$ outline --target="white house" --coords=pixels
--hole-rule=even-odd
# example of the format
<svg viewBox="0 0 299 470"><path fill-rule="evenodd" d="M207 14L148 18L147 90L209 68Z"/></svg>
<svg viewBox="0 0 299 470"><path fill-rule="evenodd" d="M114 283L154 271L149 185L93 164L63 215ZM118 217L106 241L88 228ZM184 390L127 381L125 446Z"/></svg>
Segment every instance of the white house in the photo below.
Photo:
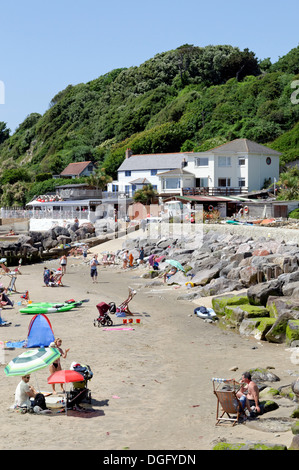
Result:
<svg viewBox="0 0 299 470"><path fill-rule="evenodd" d="M279 159L280 153L276 151L247 139L237 139L207 151L188 155L188 171L194 174L196 180L195 187L200 188L205 187L210 189L214 188L221 189L235 189L240 192L246 192L256 190L260 190L264 185L265 181L273 182L279 179Z"/></svg>
<svg viewBox="0 0 299 470"><path fill-rule="evenodd" d="M127 149L125 159L118 169L118 180L108 184L107 188L108 191L125 193L131 195L137 190L150 183L159 193L163 192L162 185L162 181L159 174L183 168L187 161L188 153L149 154L139 155L132 155L130 149ZM175 182L173 177L169 177L169 182L163 180L163 184L167 187L175 186L176 192L180 193L180 179L176 178Z"/></svg>
<svg viewBox="0 0 299 470"><path fill-rule="evenodd" d="M124 192L130 195L146 184L151 183L161 196L172 193L183 194L187 191L204 191L208 194L237 194L261 189L264 185L265 181L272 182L279 179L279 159L280 153L265 146L246 139L237 139L205 152L193 152L161 154L132 155L130 149L127 150L125 159L118 170L118 180L108 184L108 191Z"/></svg>

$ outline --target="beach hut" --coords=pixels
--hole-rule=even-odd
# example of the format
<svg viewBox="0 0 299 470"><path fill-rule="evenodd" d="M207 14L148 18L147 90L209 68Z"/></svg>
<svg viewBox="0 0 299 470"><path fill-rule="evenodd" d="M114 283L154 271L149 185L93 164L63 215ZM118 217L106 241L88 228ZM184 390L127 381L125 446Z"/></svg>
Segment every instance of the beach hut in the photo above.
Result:
<svg viewBox="0 0 299 470"><path fill-rule="evenodd" d="M27 348L36 347L48 347L55 339L52 327L50 322L47 316L43 314L36 314L31 320L29 324L28 331L27 344Z"/></svg>

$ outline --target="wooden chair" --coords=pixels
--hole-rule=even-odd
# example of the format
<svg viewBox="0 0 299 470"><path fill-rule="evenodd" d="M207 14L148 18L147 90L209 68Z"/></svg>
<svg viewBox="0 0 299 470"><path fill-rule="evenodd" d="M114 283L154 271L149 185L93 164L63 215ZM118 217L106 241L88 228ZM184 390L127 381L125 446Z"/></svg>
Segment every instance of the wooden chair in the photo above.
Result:
<svg viewBox="0 0 299 470"><path fill-rule="evenodd" d="M231 423L233 426L239 422L240 418L245 417L245 412L243 406L239 400L237 396L237 392L238 384L234 379L230 379L212 378L213 386L213 391L216 396L217 400L216 425L223 423Z"/></svg>

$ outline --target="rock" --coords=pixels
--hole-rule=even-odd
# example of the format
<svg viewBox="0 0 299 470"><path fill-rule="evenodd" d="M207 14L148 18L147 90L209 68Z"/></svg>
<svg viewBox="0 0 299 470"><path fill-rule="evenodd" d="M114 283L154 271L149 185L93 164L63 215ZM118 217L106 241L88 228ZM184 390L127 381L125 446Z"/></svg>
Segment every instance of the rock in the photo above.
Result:
<svg viewBox="0 0 299 470"><path fill-rule="evenodd" d="M297 433L293 438L291 444L289 448L289 450L299 450L299 436Z"/></svg>
<svg viewBox="0 0 299 470"><path fill-rule="evenodd" d="M273 382L280 381L280 378L273 373L268 370L269 369L260 368L256 368L254 369L250 369L251 377L252 375L252 380L256 382Z"/></svg>
<svg viewBox="0 0 299 470"><path fill-rule="evenodd" d="M212 306L216 314L224 315L226 306L236 306L244 304L248 304L248 299L246 294L235 295L231 294L227 294L227 295L218 296L213 298L212 301Z"/></svg>
<svg viewBox="0 0 299 470"><path fill-rule="evenodd" d="M268 298L271 296L278 296L282 295L281 283L277 280L272 280L274 281L270 281L250 287L247 292L247 294L249 301L252 305L262 305L266 306Z"/></svg>
<svg viewBox="0 0 299 470"><path fill-rule="evenodd" d="M239 327L239 332L240 334L245 336L249 336L253 335L253 333L257 328L260 322L260 320L258 319L251 319L245 318L247 319L243 319Z"/></svg>
<svg viewBox="0 0 299 470"><path fill-rule="evenodd" d="M257 272L258 272L257 268L252 266L248 266L241 269L239 273L240 281L245 285L243 286L248 287L256 284L257 282Z"/></svg>
<svg viewBox="0 0 299 470"><path fill-rule="evenodd" d="M276 319L272 318L262 318L256 323L256 327L255 329L252 333L255 339L260 340L266 340L266 335L268 332L272 327Z"/></svg>
<svg viewBox="0 0 299 470"><path fill-rule="evenodd" d="M296 421L291 428L293 434L295 435L299 435L299 421Z"/></svg>
<svg viewBox="0 0 299 470"><path fill-rule="evenodd" d="M265 337L267 341L277 343L283 343L286 339L286 330L288 322L292 317L290 312L284 312L276 319L274 323L270 329L266 334Z"/></svg>
<svg viewBox="0 0 299 470"><path fill-rule="evenodd" d="M297 345L299 342L299 320L293 319L292 319L288 321L286 328L286 344L292 346L295 341ZM299 311L298 314L299 316Z"/></svg>
<svg viewBox="0 0 299 470"><path fill-rule="evenodd" d="M207 269L200 271L192 278L192 283L193 281L194 285L204 285L208 283L214 278L215 278L219 275L219 271L220 271L218 267L215 268Z"/></svg>
<svg viewBox="0 0 299 470"><path fill-rule="evenodd" d="M298 379L292 383L291 386L292 390L295 395L298 401L299 399L299 379Z"/></svg>
<svg viewBox="0 0 299 470"><path fill-rule="evenodd" d="M254 442L236 443L220 442L213 447L213 450L236 450L240 451L245 450L245 451L252 450L287 450L286 446L282 444L274 444L259 442Z"/></svg>

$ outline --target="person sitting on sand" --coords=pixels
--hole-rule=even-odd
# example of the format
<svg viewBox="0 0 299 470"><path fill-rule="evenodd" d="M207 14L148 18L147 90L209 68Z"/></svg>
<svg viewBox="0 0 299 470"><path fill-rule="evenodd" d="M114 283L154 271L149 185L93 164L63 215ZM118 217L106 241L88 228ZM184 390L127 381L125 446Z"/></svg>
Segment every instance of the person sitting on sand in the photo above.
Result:
<svg viewBox="0 0 299 470"><path fill-rule="evenodd" d="M173 276L177 271L177 268L173 267L169 272L164 273L163 280L164 283L166 283L172 275Z"/></svg>
<svg viewBox="0 0 299 470"><path fill-rule="evenodd" d="M14 301L11 301L8 296L7 296L5 292L0 292L0 308L2 308L7 305L13 306L14 305Z"/></svg>
<svg viewBox="0 0 299 470"><path fill-rule="evenodd" d="M15 401L14 406L17 407L24 407L31 408L32 404L30 398L34 398L35 397L37 392L36 391L33 386L29 386L30 375L28 374L23 376L22 376L21 380L17 386L15 393Z"/></svg>
<svg viewBox="0 0 299 470"><path fill-rule="evenodd" d="M237 396L243 406L244 410L246 408L250 413L254 412L258 414L261 412L259 402L259 390L257 384L252 380L250 372L244 372L241 379L240 384L241 382L241 389L237 392Z"/></svg>

